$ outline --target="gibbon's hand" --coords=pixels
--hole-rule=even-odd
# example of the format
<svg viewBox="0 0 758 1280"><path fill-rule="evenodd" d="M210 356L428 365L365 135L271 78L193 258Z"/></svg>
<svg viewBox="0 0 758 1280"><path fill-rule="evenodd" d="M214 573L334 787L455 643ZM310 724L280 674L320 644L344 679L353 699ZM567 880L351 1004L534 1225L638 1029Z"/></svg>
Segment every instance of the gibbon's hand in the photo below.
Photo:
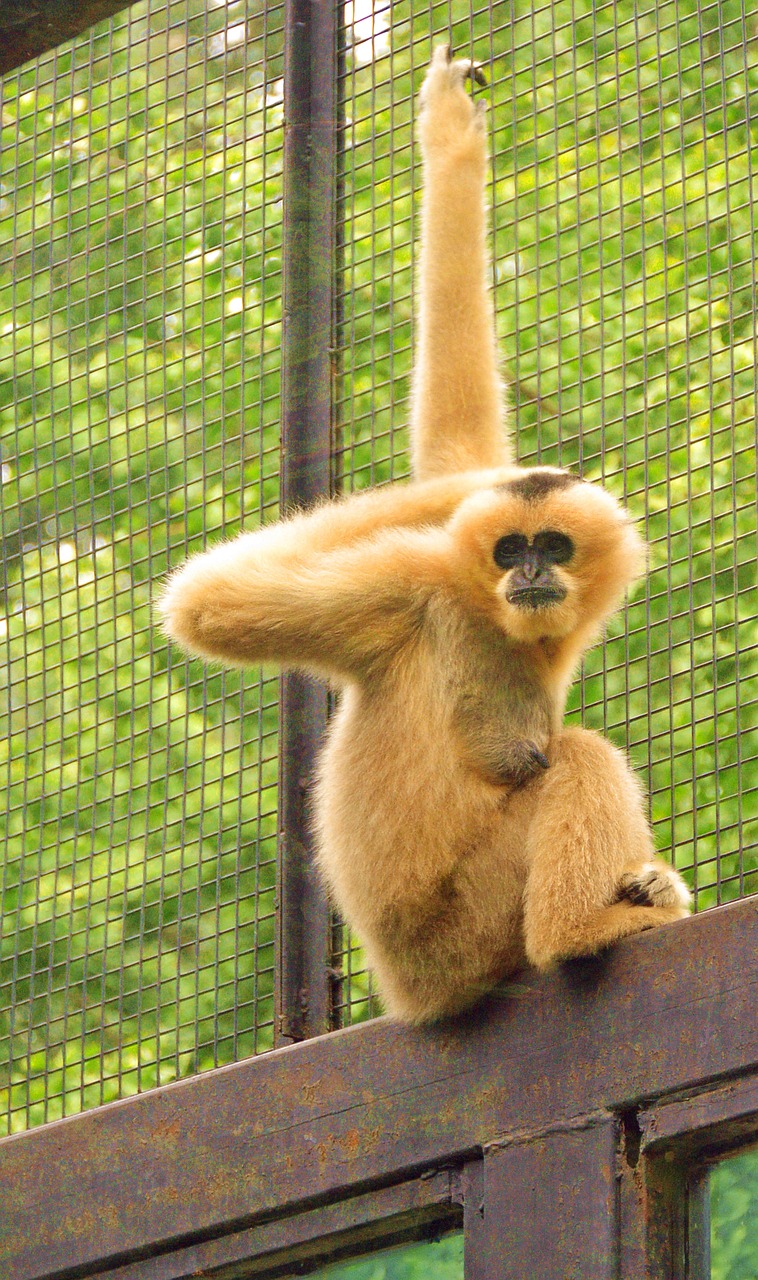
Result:
<svg viewBox="0 0 758 1280"><path fill-rule="evenodd" d="M434 52L431 63L419 95L419 106L422 112L428 110L431 100L437 95L457 91L465 87L465 81L470 80L481 87L487 87L488 82L480 62L464 58L454 60L452 46L437 46ZM471 104L465 112L464 118L472 118L474 114L482 115L484 103L475 103L470 100Z"/></svg>
<svg viewBox="0 0 758 1280"><path fill-rule="evenodd" d="M542 773L550 767L549 760L532 740L515 740L508 744L499 764L498 773L504 781L520 786Z"/></svg>

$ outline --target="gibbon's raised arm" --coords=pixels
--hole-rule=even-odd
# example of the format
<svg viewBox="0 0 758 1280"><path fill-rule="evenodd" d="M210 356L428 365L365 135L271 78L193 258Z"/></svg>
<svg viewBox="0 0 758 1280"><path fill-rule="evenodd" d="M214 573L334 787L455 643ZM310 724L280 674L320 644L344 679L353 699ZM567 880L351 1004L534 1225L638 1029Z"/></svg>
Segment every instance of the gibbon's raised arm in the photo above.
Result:
<svg viewBox="0 0 758 1280"><path fill-rule="evenodd" d="M447 535L437 531L433 536L421 530L387 530L336 550L308 554L307 539L296 554L290 544L292 525L284 524L246 535L190 560L170 578L156 605L166 632L190 653L237 667L271 661L339 680L358 678L387 665L418 628L430 590L445 576Z"/></svg>
<svg viewBox="0 0 758 1280"><path fill-rule="evenodd" d="M421 245L418 267L418 337L413 384L411 430L414 475L420 479L475 468L497 467L513 461L504 425L504 396L498 368L493 306L488 280L487 219L485 192L487 153L483 104L474 104L463 86L468 76L477 74L468 61L451 61L449 49L437 48L423 88L418 130L423 162Z"/></svg>

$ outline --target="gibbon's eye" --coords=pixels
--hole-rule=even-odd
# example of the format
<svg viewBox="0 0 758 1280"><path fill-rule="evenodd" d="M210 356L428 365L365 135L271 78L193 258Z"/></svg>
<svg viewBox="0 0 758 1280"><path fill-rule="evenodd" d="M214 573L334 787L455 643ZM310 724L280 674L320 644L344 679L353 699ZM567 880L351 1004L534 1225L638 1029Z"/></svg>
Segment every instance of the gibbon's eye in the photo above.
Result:
<svg viewBox="0 0 758 1280"><path fill-rule="evenodd" d="M574 544L570 537L558 531L547 530L537 534L534 540L534 546L550 564L560 564L567 563L572 557L574 553Z"/></svg>
<svg viewBox="0 0 758 1280"><path fill-rule="evenodd" d="M493 555L496 564L503 569L509 569L523 560L528 547L528 540L523 534L510 534L499 539L494 548Z"/></svg>

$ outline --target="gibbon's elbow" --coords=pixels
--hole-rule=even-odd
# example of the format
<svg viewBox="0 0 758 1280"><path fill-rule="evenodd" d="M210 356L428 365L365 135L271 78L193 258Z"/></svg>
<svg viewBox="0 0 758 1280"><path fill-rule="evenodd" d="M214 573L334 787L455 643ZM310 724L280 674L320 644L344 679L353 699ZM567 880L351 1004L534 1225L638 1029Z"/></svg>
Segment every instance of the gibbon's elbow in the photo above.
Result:
<svg viewBox="0 0 758 1280"><path fill-rule="evenodd" d="M255 581L244 583L238 581L233 569L226 578L223 565L215 562L223 559L224 547L216 552L196 557L171 575L155 604L163 633L190 654L240 667L262 660L265 655L257 651L255 617Z"/></svg>
<svg viewBox="0 0 758 1280"><path fill-rule="evenodd" d="M198 582L192 562L171 575L154 602L154 606L162 632L187 652L200 656L210 656L207 640L208 628L208 591L206 583Z"/></svg>

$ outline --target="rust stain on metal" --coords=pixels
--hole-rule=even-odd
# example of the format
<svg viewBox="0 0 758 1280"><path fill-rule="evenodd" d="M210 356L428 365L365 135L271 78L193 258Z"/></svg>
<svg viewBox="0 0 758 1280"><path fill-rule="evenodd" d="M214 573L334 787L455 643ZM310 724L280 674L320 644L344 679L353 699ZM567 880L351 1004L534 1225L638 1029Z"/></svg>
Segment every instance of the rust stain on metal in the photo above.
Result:
<svg viewBox="0 0 758 1280"><path fill-rule="evenodd" d="M320 1077L314 1081L301 1085L300 1090L304 1104L311 1105L317 1101L322 1081Z"/></svg>
<svg viewBox="0 0 758 1280"><path fill-rule="evenodd" d="M364 1149L366 1153L370 1153L376 1150L383 1135L381 1128L375 1127L366 1131L364 1137Z"/></svg>
<svg viewBox="0 0 758 1280"><path fill-rule="evenodd" d="M358 1155L361 1148L361 1133L358 1129L354 1128L347 1131L340 1140L340 1146L348 1159L353 1159Z"/></svg>

